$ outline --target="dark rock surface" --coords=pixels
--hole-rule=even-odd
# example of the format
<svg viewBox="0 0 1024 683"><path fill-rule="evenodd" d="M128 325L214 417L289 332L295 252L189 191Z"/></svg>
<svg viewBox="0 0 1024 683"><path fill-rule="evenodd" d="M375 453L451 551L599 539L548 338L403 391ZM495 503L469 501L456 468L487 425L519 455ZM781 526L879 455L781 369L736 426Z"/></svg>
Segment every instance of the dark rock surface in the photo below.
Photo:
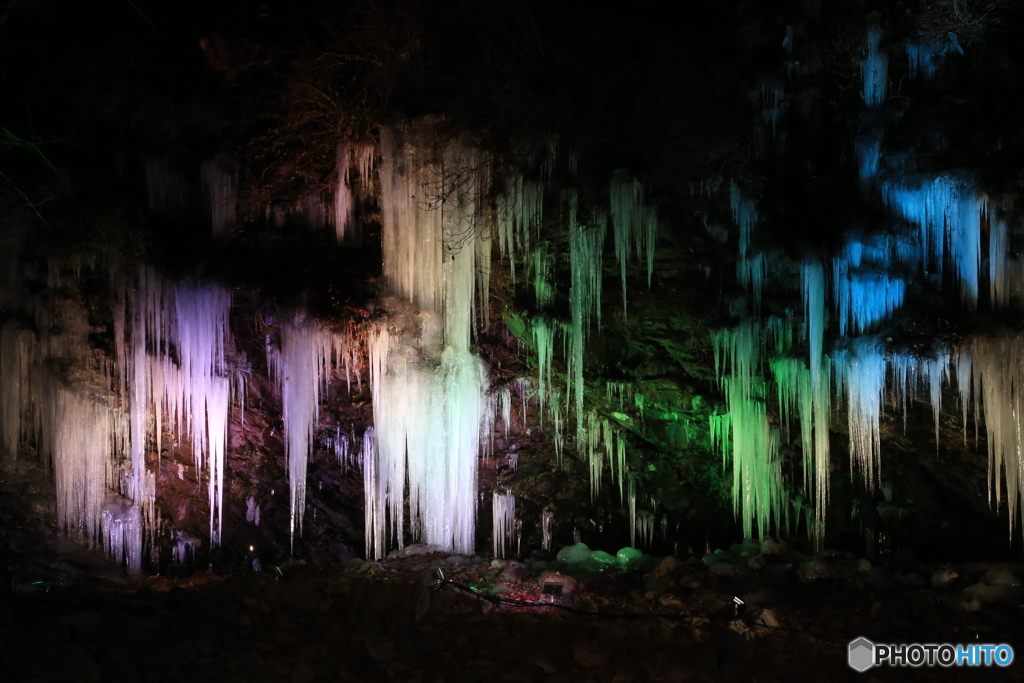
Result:
<svg viewBox="0 0 1024 683"><path fill-rule="evenodd" d="M846 663L846 644L861 635L878 642L1010 643L1019 652L1024 646L1020 581L1024 565L985 563L956 566L958 577L942 588L898 585L897 573L930 569L902 557L872 561L828 552L810 558L788 551L770 562L775 572L753 570L738 576L716 574L700 559L665 558L647 571L610 569L597 573L569 563L549 563L576 588L560 595L542 593L544 578L553 574L523 565L515 577L506 577L510 564L434 552L396 556L382 563L352 560L337 566L289 565L265 571L219 575L203 572L178 580L157 576L136 584L120 585L97 580L4 595L0 603L0 666L11 683L147 681L288 682L345 681L421 681L434 683L489 680L518 682L593 681L624 683L684 681L801 681L848 680L856 676ZM1020 665L1007 668L872 669L870 680L1008 680L1023 680ZM826 563L831 571L823 578L807 578L800 568L810 562ZM997 590L975 600L978 586ZM657 577L666 591L647 589ZM438 569L447 580L438 586Z"/></svg>

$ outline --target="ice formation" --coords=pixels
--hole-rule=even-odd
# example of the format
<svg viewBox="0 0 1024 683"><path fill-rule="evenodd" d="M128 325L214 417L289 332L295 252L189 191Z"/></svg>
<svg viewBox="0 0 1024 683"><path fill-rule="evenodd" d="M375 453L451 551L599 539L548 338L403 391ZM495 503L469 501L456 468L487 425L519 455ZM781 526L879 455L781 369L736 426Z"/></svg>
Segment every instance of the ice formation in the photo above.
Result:
<svg viewBox="0 0 1024 683"><path fill-rule="evenodd" d="M882 103L886 97L888 69L888 56L880 47L884 31L876 24L870 24L867 30L866 44L867 56L861 62L861 68L863 84L862 89L862 98L867 106L876 106Z"/></svg>
<svg viewBox="0 0 1024 683"><path fill-rule="evenodd" d="M554 512L549 508L545 507L542 512L541 522L542 536L542 549L549 551L553 548L554 519Z"/></svg>
<svg viewBox="0 0 1024 683"><path fill-rule="evenodd" d="M372 333L368 342L374 409L376 453L367 487L368 546L378 558L389 534L398 545L403 545L404 495L408 481L409 521L414 537L431 545L460 552L472 552L475 526L477 466L489 375L483 362L469 350L476 298L475 241L483 238L478 220L484 208L476 204L486 178L468 171L481 167L478 150L461 141L435 145L431 125L422 121L406 131L387 129L382 135L381 176L384 274L385 287L391 296L384 299L386 313Z"/></svg>
<svg viewBox="0 0 1024 683"><path fill-rule="evenodd" d="M281 347L279 358L274 368L277 382L282 398L285 450L290 492L290 530L293 545L296 531L301 534L305 505L307 463L318 418L321 393L325 390L330 370L333 336L311 321L295 319L282 324L280 333Z"/></svg>
<svg viewBox="0 0 1024 683"><path fill-rule="evenodd" d="M494 491L492 503L493 520L492 533L494 558L505 558L513 546L515 527L515 494L509 491Z"/></svg>
<svg viewBox="0 0 1024 683"><path fill-rule="evenodd" d="M654 251L658 227L656 211L645 203L643 185L624 169L613 173L610 185L610 214L614 237L614 247L620 270L624 316L627 310L627 267L632 251L638 261L643 260L646 264L648 288L652 281L654 262ZM538 294L538 306L541 298Z"/></svg>
<svg viewBox="0 0 1024 683"><path fill-rule="evenodd" d="M953 265L955 275L960 284L964 302L973 310L977 305L980 281L982 230L983 217L988 210L986 201L975 192L973 179L962 174L948 173L927 175L906 175L882 184L882 199L898 215L916 227L919 233L916 243L904 238L898 245L896 257L901 261L918 265L925 271L933 271L941 275L947 256Z"/></svg>
<svg viewBox="0 0 1024 683"><path fill-rule="evenodd" d="M942 57L951 52L957 52L963 55L963 50L958 41L955 34L951 33L947 38L926 42L909 42L906 47L909 67L909 74L912 79L921 76L927 79L932 78L937 74L943 62Z"/></svg>
<svg viewBox="0 0 1024 683"><path fill-rule="evenodd" d="M766 265L762 254L753 252L753 232L758 220L756 201L745 195L734 180L730 185L730 204L733 218L739 229L737 276L739 283L749 289L755 306L759 306L766 273Z"/></svg>
<svg viewBox="0 0 1024 683"><path fill-rule="evenodd" d="M254 497L250 496L246 501L247 510L246 511L246 520L252 523L256 526L260 526L261 514L260 507Z"/></svg>
<svg viewBox="0 0 1024 683"><path fill-rule="evenodd" d="M734 511L741 522L745 537L754 537L752 526L755 522L761 535L767 534L772 519L777 523L781 511L782 473L778 456L780 441L778 429L770 425L765 398L766 385L760 374L760 326L752 322L745 322L736 328L723 330L713 336L716 372L726 398L728 413L712 419L712 443L721 450L724 463L731 468L733 476L732 490Z"/></svg>
<svg viewBox="0 0 1024 683"><path fill-rule="evenodd" d="M188 438L197 467L208 475L211 543L219 543L230 387L225 353L231 339L226 320L232 297L220 286L188 281L173 286L150 269L142 269L132 283L123 285L113 308L115 359L103 363L91 351L88 336L90 327L81 304L58 296L47 301L27 299L19 304L33 312L34 332L10 321L0 328L0 376L4 449L13 457L22 445L37 439L41 454L52 462L57 495L58 524L91 545L99 545L134 572L142 569L146 538L153 540L157 531L155 474L145 462L151 439L159 452L165 427L180 439ZM63 278L70 282L78 278L78 270L66 273L58 261L50 267L50 285L59 291ZM74 371L66 375L55 372L51 359L59 359Z"/></svg>
<svg viewBox="0 0 1024 683"><path fill-rule="evenodd" d="M900 311L923 292L936 292L954 286L968 312L987 304L998 310L1020 305L1024 268L1011 246L1017 226L1010 224L1004 202L983 194L975 173L950 169L921 173L915 160L888 153L885 143L890 119L878 108L887 98L889 59L882 47L883 32L876 23L868 23L862 71L864 109L853 148L862 197L900 221L881 230L852 229L826 260L811 252L793 262L765 255L753 246L758 219L758 204L730 180L728 199L738 231L737 281L747 295L730 306L739 323L714 335L717 376L726 398L726 410L711 417L711 439L732 471L734 505L748 535L755 524L762 534L789 507L777 463L779 445L796 425L803 457L803 489L811 500L802 501L796 517L806 514L812 541L820 542L829 490L829 417L832 405L846 408L852 471L860 474L869 488L878 487L881 463L880 422L890 400L904 417L918 395L930 401L938 448L943 387L957 385L965 428L971 403L989 431L990 481L996 505L1007 495L1013 524L1019 512L1020 440L1016 428L1014 368L1018 342L1010 335L991 337L950 349L943 346L900 348L887 331ZM795 268L800 274L802 309L760 315L761 290L769 277L787 277ZM944 54L960 49L952 39L908 46L910 76L933 77ZM766 123L785 125L775 105L782 91L766 85L761 92ZM767 410L769 392L777 398L779 431ZM715 196L723 182L715 178L702 185L704 195Z"/></svg>
<svg viewBox="0 0 1024 683"><path fill-rule="evenodd" d="M237 163L229 155L221 154L203 165L202 178L208 192L210 201L213 235L222 235L234 226L237 205L238 183L237 177L238 173Z"/></svg>
<svg viewBox="0 0 1024 683"><path fill-rule="evenodd" d="M569 248L571 273L570 304L571 317L570 340L570 354L568 362L570 380L568 389L574 400L577 429L577 444L583 444L585 439L584 402L584 351L593 320L596 316L598 329L601 323L601 302L603 245L607 226L607 215L601 212L594 214L590 222L579 220L576 195L572 194L568 199Z"/></svg>
<svg viewBox="0 0 1024 683"><path fill-rule="evenodd" d="M1020 514L1022 493L1021 485L1024 480L1024 459L1021 454L1024 447L1024 425L1020 424L1024 408L1024 336L1017 334L1005 334L997 337L982 337L974 339L970 353L970 365L972 370L976 405L980 404L986 428L989 459L989 493L998 508L1002 503L1004 485L1009 518L1011 539ZM962 384L960 394L965 395L967 391ZM958 363L965 364L962 357Z"/></svg>
<svg viewBox="0 0 1024 683"><path fill-rule="evenodd" d="M180 211L187 205L191 190L187 181L179 174L172 170L166 159L156 158L151 158L144 161L144 166L150 211L161 213L165 215L172 215Z"/></svg>
<svg viewBox="0 0 1024 683"><path fill-rule="evenodd" d="M781 78L771 77L763 80L760 85L760 92L762 103L762 119L770 126L773 138L776 134L784 111L785 83Z"/></svg>

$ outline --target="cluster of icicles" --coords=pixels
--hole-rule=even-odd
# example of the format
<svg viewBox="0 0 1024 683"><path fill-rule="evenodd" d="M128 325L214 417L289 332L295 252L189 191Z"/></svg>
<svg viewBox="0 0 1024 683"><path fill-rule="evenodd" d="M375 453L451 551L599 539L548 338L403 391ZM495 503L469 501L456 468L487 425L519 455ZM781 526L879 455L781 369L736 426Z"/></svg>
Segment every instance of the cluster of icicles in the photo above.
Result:
<svg viewBox="0 0 1024 683"><path fill-rule="evenodd" d="M404 545L406 528L418 542L463 553L474 551L479 459L493 448L490 440L500 419L508 433L514 394L540 402L542 419L551 421L560 454L570 398L574 399L579 448L590 457L593 491L598 488L606 456L624 501L625 443L608 420L584 409L583 349L594 318L599 326L603 237L611 224L626 296L626 265L633 259L645 260L650 279L657 220L638 183L622 173L611 178L609 207L580 217L574 196L562 198L569 228L572 321L563 325L538 314L530 330L540 349L539 389L532 393L525 382L492 388L488 367L471 349L471 335L487 324L492 242L514 267L517 259L532 271L540 311L552 301L552 249L537 239L556 146L537 156L535 180L516 173L497 174L482 152L464 140L439 142L428 120L403 129L383 129L379 147L340 145L334 202L309 197L286 211L333 219L339 244L358 246L357 205L374 172L379 176L384 275L375 320L356 329L335 330L297 311L268 322L267 367L281 394L293 542L302 531L309 457L319 430L343 467L360 467L365 484L366 556L382 557L389 546ZM49 297L23 295L12 260L0 302L12 318L0 331L0 429L8 458L34 443L53 468L60 526L137 570L162 531L155 504L163 438L189 445L198 480L208 483L211 546L221 542L225 466L231 415L244 419L245 384L252 369L233 343L230 325L232 294L215 282L170 282L147 267L129 277L113 272L120 294L113 311L116 358L91 350L86 308L61 293L61 278L78 278L77 270L52 266ZM374 424L360 438L342 425L320 425L320 405L334 380L358 385L366 374L372 391ZM237 198L237 166L225 156L204 164L202 176L210 198L214 235L226 232L234 221ZM172 214L188 202L189 185L158 161L149 161L147 171L151 209ZM517 528L514 496L499 491L494 497L495 553L510 553ZM552 383L553 347L561 335L572 379L564 398ZM175 529L175 557L184 558L197 539ZM549 511L542 521L548 546L554 522ZM259 507L249 498L247 518L258 524Z"/></svg>
<svg viewBox="0 0 1024 683"><path fill-rule="evenodd" d="M864 197L904 222L905 229L872 234L851 230L838 252L827 262L810 255L797 265L802 307L767 317L760 312L761 293L767 281L784 282L792 271L785 258L754 250L752 237L758 222L757 203L732 182L726 191L739 236L737 278L748 294L733 306L739 325L717 332L713 338L717 373L728 410L712 417L712 440L732 469L734 507L748 537L805 523L810 537L819 543L823 535L829 483L829 421L832 408L846 408L852 473L857 470L872 491L879 483L881 455L880 421L889 398L904 414L915 397L925 392L931 402L938 445L943 388L953 386L959 395L965 430L971 405L977 420L983 415L989 455L990 496L997 506L1007 502L1011 537L1019 512L1024 469L1021 415L1024 408L1024 337L1015 333L975 338L957 345L914 352L894 347L884 332L915 289L940 290L952 282L965 309L974 313L981 301L997 311L1024 304L1024 263L1010 248L1011 238L1021 234L1020 226L1011 226L998 205L979 190L974 175L964 172L917 173L912 160L884 156L885 119L877 114L886 97L888 58L881 46L883 32L876 26L868 26L862 71L866 124L854 145ZM804 469L804 493L792 500L782 474L780 453L787 430L780 427L798 426ZM935 77L943 56L960 48L949 41L908 47L911 77ZM785 83L779 80L780 91L765 101L765 120L774 128L781 125ZM767 410L770 402L778 405L778 421ZM726 190L717 182L706 185L712 193ZM988 281L987 303L981 288Z"/></svg>
<svg viewBox="0 0 1024 683"><path fill-rule="evenodd" d="M176 441L189 443L197 471L204 472L208 483L211 543L218 544L221 535L224 461L227 445L229 407L233 391L241 402L243 387L227 358L231 295L219 286L190 281L173 284L144 268L131 283L119 281L112 312L115 354L113 359L94 353L89 345L90 325L86 308L61 287L79 275L54 263L50 266L47 295L30 297L20 294L16 277L9 278L4 307L13 315L0 330L0 425L6 457L15 458L22 447L33 443L51 465L56 486L58 524L90 545L100 545L133 570L141 569L146 538L153 543L159 526L155 507L157 463L147 462L146 452L160 453L165 428Z"/></svg>

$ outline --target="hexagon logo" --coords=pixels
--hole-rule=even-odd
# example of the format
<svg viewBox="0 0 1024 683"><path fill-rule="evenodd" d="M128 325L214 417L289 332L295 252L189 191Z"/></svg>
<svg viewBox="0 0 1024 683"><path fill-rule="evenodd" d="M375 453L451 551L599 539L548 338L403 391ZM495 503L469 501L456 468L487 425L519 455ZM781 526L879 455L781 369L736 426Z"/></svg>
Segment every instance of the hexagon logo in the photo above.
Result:
<svg viewBox="0 0 1024 683"><path fill-rule="evenodd" d="M849 643L848 654L848 663L850 667L857 671L862 673L872 667L874 663L874 644L863 636Z"/></svg>

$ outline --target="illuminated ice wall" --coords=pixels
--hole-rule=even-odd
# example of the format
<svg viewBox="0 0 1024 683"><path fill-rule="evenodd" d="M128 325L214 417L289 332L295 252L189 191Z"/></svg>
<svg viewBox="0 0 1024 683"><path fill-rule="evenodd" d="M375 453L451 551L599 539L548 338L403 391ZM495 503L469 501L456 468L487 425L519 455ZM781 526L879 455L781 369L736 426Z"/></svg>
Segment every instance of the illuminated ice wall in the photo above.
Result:
<svg viewBox="0 0 1024 683"><path fill-rule="evenodd" d="M177 442L188 443L199 476L207 481L210 512L210 544L217 545L221 539L224 473L231 385L227 355L231 340L228 324L231 295L219 285L194 281L171 284L146 267L118 287L119 294L113 306L115 357L107 359L92 350L87 307L67 292L81 279L81 268L65 268L57 261L50 263L49 296L31 296L22 291L8 292L8 313L23 312L31 317L31 328L12 319L0 331L0 400L5 458L16 458L22 448L36 443L42 456L52 465L57 493L58 525L91 546L99 546L134 572L143 568L146 538L153 543L158 533L156 511L156 465L148 461L147 454L160 451L166 428Z"/></svg>
<svg viewBox="0 0 1024 683"><path fill-rule="evenodd" d="M959 393L965 424L971 407L983 418L988 438L990 491L996 507L1006 500L1012 534L1020 507L1020 480L1024 467L1019 406L1019 361L1023 357L1020 336L1005 333L961 342L955 347L933 339L931 345L905 347L893 341L893 329L909 305L936 294L959 304L966 313L1021 307L1022 266L1010 245L1024 233L1024 226L1013 222L1013 202L998 202L986 194L975 173L956 169L923 171L904 155L888 157L885 143L890 117L881 112L888 92L889 64L880 27L870 23L866 26L861 93L866 110L853 149L862 198L888 217L873 228L852 224L837 247L827 254L807 254L801 260L753 247L760 220L756 198L734 181L718 199L730 205L737 235L737 280L745 294L731 307L736 324L715 334L716 368L727 410L712 417L712 439L732 471L734 506L746 534L768 534L792 508L787 501L813 499L814 516L806 521L811 540L821 541L829 492L829 428L831 408L845 409L851 475L859 474L870 491L879 485L884 451L880 426L885 411L904 412L916 396L926 397L932 406L936 447L940 436L940 414L944 389ZM804 465L801 479L784 483L777 469L779 433L770 411L777 411L780 424L795 427ZM910 76L934 77L944 55L959 48L953 41L908 46ZM765 286L792 288L794 269L799 273L801 308L767 315L760 312ZM775 111L764 121L774 130L785 117Z"/></svg>
<svg viewBox="0 0 1024 683"><path fill-rule="evenodd" d="M477 267L478 242L490 242L481 222L485 208L480 201L487 183L480 152L464 141L438 141L430 124L424 121L406 130L385 129L382 134L380 167L384 288L380 305L383 314L369 338L370 379L374 400L375 456L366 494L368 548L379 558L389 543L403 545L408 495L408 526L415 540L461 553L474 551L478 463L489 379L486 364L469 349L480 283Z"/></svg>

